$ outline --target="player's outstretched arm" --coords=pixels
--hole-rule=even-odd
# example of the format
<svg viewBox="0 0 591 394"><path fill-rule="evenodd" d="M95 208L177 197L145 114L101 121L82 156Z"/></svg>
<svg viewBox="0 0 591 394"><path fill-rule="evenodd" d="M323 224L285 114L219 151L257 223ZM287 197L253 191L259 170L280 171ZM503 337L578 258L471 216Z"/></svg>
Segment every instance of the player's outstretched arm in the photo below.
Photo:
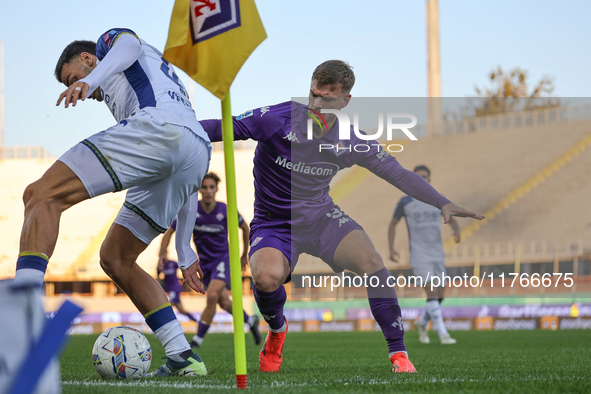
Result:
<svg viewBox="0 0 591 394"><path fill-rule="evenodd" d="M279 118L268 115L265 117L261 116L268 112L268 106L263 108L267 108L266 112L261 112L261 108L255 109L236 117L233 117L234 140L243 140L252 139L256 141L265 141L280 129L281 123ZM212 142L217 142L222 141L222 121L218 119L208 119L199 121Z"/></svg>
<svg viewBox="0 0 591 394"><path fill-rule="evenodd" d="M199 121L204 130L208 135L211 142L217 142L222 141L222 121L217 119L208 119ZM240 121L234 118L233 123L234 136L234 140L246 140L250 138L257 140L252 134L250 129L244 124Z"/></svg>
<svg viewBox="0 0 591 394"><path fill-rule="evenodd" d="M452 216L473 218L479 220L484 219L484 216L480 215L458 206L450 202L442 207L442 212L444 219L444 223L449 223L452 218Z"/></svg>
<svg viewBox="0 0 591 394"><path fill-rule="evenodd" d="M419 175L402 167L393 156L390 156L386 151L382 150L377 154L358 154L358 159L356 163L366 168L376 175L385 180L409 196L440 209L450 201L444 197Z"/></svg>

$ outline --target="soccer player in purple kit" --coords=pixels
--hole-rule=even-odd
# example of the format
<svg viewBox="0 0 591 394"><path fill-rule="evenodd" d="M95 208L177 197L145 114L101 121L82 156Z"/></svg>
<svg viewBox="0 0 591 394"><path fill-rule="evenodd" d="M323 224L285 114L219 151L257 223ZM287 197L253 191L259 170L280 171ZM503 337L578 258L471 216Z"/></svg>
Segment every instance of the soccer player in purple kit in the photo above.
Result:
<svg viewBox="0 0 591 394"><path fill-rule="evenodd" d="M207 302L198 325L198 331L189 344L197 349L201 345L208 330L215 314L217 305L231 314L232 310L232 302L227 291L230 285L230 273L227 224L227 205L215 199L220 179L215 173L210 172L205 175L200 189L201 199L198 203L198 208L193 231L193 239L198 252L200 266L204 274L202 278L207 296ZM239 213L239 225L243 232L243 253L241 257L241 263L243 270L248 263L249 237L249 227ZM159 255L159 267L167 260L167 248L173 233L176 229L176 218L163 237ZM254 315L250 316L244 312L244 320L249 326L257 346L261 341L261 335L259 329L259 318Z"/></svg>
<svg viewBox="0 0 591 394"><path fill-rule="evenodd" d="M177 262L172 260L162 259L158 262L157 271L157 277L159 278L162 272L164 275L164 290L168 295L171 305L175 307L180 313L186 316L191 320L197 322L195 317L185 309L180 299L180 294L182 291L182 287L177 276L177 271L179 267Z"/></svg>
<svg viewBox="0 0 591 394"><path fill-rule="evenodd" d="M259 356L260 369L264 372L278 372L283 360L283 346L288 326L283 314L286 294L283 284L289 281L300 253L307 253L320 258L337 273L346 269L360 275L368 275L368 284L375 276L378 286L367 286L370 308L386 339L394 372L416 372L406 352L401 314L394 288L387 285L389 276L381 258L363 228L341 210L329 195L329 183L338 171L356 164L366 168L412 197L441 209L446 223L452 215L479 219L483 217L451 203L418 175L405 169L380 146L364 152L346 149L357 144L369 144L356 136L351 127L351 140L340 141L336 114L325 114L326 127L313 124L313 139L307 139L308 110L342 109L349 103L355 78L351 67L343 61L329 60L318 66L312 75L308 106L288 102L249 111L233 119L235 140L253 139L258 141L254 159L255 197L254 218L251 224L250 264L255 284L254 293L259 310L269 325L269 331ZM222 128L219 120L200 121L212 141L221 141ZM320 150L320 144L331 145L336 149Z"/></svg>

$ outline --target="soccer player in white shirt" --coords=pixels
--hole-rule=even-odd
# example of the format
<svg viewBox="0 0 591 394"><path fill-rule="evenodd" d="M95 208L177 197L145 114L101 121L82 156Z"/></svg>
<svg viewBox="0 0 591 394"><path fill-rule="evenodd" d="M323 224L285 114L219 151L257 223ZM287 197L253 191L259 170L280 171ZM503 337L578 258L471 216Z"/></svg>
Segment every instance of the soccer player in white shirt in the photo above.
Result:
<svg viewBox="0 0 591 394"><path fill-rule="evenodd" d="M414 275L422 278L424 288L426 292L427 304L423 316L416 323L419 333L419 339L421 343L429 343L430 341L427 331L427 325L431 319L438 334L442 344L455 344L456 340L451 338L444 325L441 313L440 304L444 297L444 287L437 287L431 290L430 282L433 276L440 277L445 274L445 254L443 250L441 236L441 210L417 200L409 196L405 196L398 203L389 227L388 236L391 260L397 263L399 255L394 249L395 227L402 217L405 217L408 230L410 247L410 262ZM430 184L430 171L425 165L420 165L413 170ZM460 242L460 228L453 215L448 222L452 228L456 243Z"/></svg>
<svg viewBox="0 0 591 394"><path fill-rule="evenodd" d="M118 124L81 141L59 158L40 179L27 187L24 193L25 215L15 279L17 283L42 283L47 265L56 245L60 217L63 211L80 202L102 194L128 189L125 202L109 231L100 250L100 266L131 299L164 347L167 357L166 364L158 369L152 376L172 375L193 376L207 374L204 363L191 349L162 287L136 263L137 257L155 237L165 232L178 213L177 250L183 276L192 288L199 292L204 292L198 276L203 274L196 255L190 245L193 222L184 218L195 218L197 207L197 192L208 169L211 152L210 141L197 120L185 89L172 68L159 51L142 40L132 30L115 28L106 32L96 41L74 41L65 48L57 63L55 77L68 88L58 97L57 106L65 99L65 108L89 97L106 103Z"/></svg>

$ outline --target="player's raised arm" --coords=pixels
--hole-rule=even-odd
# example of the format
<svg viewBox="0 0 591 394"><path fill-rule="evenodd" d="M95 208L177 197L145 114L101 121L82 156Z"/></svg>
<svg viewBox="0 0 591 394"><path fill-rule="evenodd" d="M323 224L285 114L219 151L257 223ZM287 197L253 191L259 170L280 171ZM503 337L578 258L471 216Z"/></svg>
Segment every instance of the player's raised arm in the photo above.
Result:
<svg viewBox="0 0 591 394"><path fill-rule="evenodd" d="M418 200L441 209L444 217L444 223L448 223L451 216L466 217L470 217L481 221L484 217L456 205L443 196L419 175L402 167L397 160L382 149L381 148L379 153L365 153L357 163L364 167L410 196Z"/></svg>

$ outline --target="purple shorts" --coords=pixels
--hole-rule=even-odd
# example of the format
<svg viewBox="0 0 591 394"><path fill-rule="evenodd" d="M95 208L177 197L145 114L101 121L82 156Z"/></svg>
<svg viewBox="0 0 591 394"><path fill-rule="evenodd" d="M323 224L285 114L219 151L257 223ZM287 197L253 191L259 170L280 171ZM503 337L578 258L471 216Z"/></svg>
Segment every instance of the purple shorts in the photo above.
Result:
<svg viewBox="0 0 591 394"><path fill-rule="evenodd" d="M169 284L168 282L166 285L166 291L168 294L169 300L171 304L175 304L180 302L180 294L182 290L182 288L181 284L180 284L177 279L176 283Z"/></svg>
<svg viewBox="0 0 591 394"><path fill-rule="evenodd" d="M212 279L216 279L224 281L226 284L227 289L230 289L230 269L229 256L227 255L219 259L214 260L214 262L201 262L201 267L204 274L203 281L204 287L207 289Z"/></svg>
<svg viewBox="0 0 591 394"><path fill-rule="evenodd" d="M287 258L290 264L291 272L295 269L300 253L306 253L322 259L335 272L342 272L343 269L335 265L333 260L335 251L342 240L353 230L364 230L361 226L341 210L336 204L314 225L302 227L291 226L284 221L270 220L266 221L256 220L251 223L249 257L258 250L265 247L271 247L281 251ZM290 282L290 276L286 282Z"/></svg>

